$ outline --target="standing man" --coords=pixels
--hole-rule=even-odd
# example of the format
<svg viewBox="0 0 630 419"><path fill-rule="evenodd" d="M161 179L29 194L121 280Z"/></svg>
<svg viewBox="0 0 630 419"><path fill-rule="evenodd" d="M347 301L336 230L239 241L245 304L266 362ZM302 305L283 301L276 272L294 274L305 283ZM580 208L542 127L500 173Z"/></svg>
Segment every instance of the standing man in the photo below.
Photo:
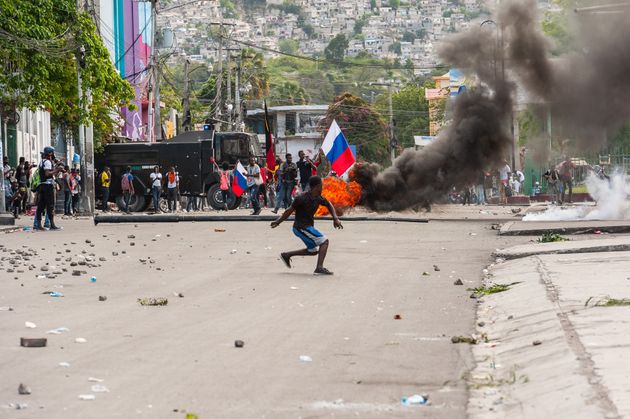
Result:
<svg viewBox="0 0 630 419"><path fill-rule="evenodd" d="M59 230L60 228L54 224L55 184L54 178L61 172L63 172L63 168L58 166L54 168L54 148L50 147L45 147L42 154L42 160L38 167L40 174L39 196L35 220L35 230L44 230L41 224L42 215L46 211L50 221L50 230Z"/></svg>
<svg viewBox="0 0 630 419"><path fill-rule="evenodd" d="M178 174L175 170L175 166L171 166L170 170L166 173L167 190L168 210L171 212L175 212L177 209L178 192L179 182L179 178Z"/></svg>
<svg viewBox="0 0 630 419"><path fill-rule="evenodd" d="M308 181L312 175L313 171L317 169L316 168L312 161L307 157L305 155L304 151L301 150L298 152L299 160L296 164L298 169L300 186L302 192L306 192L308 185Z"/></svg>
<svg viewBox="0 0 630 419"><path fill-rule="evenodd" d="M260 184L262 183L261 178L261 174L260 167L256 164L256 160L253 156L249 158L249 164L247 167L247 173L242 174L246 176L247 180L248 193L254 210L252 215L259 215L261 211L260 204L258 197L258 189Z"/></svg>
<svg viewBox="0 0 630 419"><path fill-rule="evenodd" d="M560 176L558 170L554 167L553 167L543 175L547 182L548 187L546 192L551 195L552 203L553 204L560 202L559 184L560 180Z"/></svg>
<svg viewBox="0 0 630 419"><path fill-rule="evenodd" d="M103 208L101 209L105 212L109 211L108 203L109 201L110 191L111 173L109 167L105 166L101 175L102 197L102 202Z"/></svg>
<svg viewBox="0 0 630 419"><path fill-rule="evenodd" d="M129 207L132 195L135 193L133 182L134 177L131 172L131 167L127 166L126 170L123 175L121 181L121 187L123 194L123 204L124 208L122 209L124 213L130 214Z"/></svg>
<svg viewBox="0 0 630 419"><path fill-rule="evenodd" d="M323 266L329 245L329 241L326 236L314 228L314 216L320 205L326 206L333 218L333 223L335 228L342 229L343 227L338 218L334 208L327 199L321 195L322 191L322 180L319 176L314 176L309 179L309 191L300 194L286 211L276 220L271 223L271 227L275 228L279 225L295 212L295 220L293 226L293 233L303 241L306 246L305 249L281 253L281 259L289 269L291 266L291 258L295 256L313 256L318 255L317 263L314 274L329 275L334 274Z"/></svg>
<svg viewBox="0 0 630 419"><path fill-rule="evenodd" d="M159 166L156 165L154 168L154 172L150 174L151 186L153 204L155 214L161 212L159 204L160 197L162 184L162 175L159 171Z"/></svg>
<svg viewBox="0 0 630 419"><path fill-rule="evenodd" d="M566 157L565 162L561 163L559 171L560 173L560 179L562 183L562 193L560 203L564 203L565 199L565 194L568 187L569 195L568 202L572 204L572 197L573 175L573 170L575 166L569 157Z"/></svg>
<svg viewBox="0 0 630 419"><path fill-rule="evenodd" d="M507 194L506 189L509 185L509 175L511 170L505 159L504 161L504 165L499 168L499 184L500 200L499 204L507 205Z"/></svg>
<svg viewBox="0 0 630 419"><path fill-rule="evenodd" d="M229 165L228 162L223 162L222 168L219 172L219 186L221 191L222 199L225 211L228 211L229 207L230 192L232 181L232 173L229 169Z"/></svg>
<svg viewBox="0 0 630 419"><path fill-rule="evenodd" d="M292 162L292 155L288 152L286 155L286 160L280 167L278 171L278 180L280 184L280 189L276 201L275 207L272 213L277 214L281 203L285 209L291 206L291 201L292 193L297 181L298 169L296 164Z"/></svg>

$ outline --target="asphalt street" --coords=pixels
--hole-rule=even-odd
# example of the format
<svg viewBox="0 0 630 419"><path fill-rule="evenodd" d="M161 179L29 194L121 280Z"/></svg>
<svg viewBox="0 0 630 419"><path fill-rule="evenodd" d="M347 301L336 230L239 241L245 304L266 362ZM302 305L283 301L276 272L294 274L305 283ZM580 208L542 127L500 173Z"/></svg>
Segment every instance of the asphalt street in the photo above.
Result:
<svg viewBox="0 0 630 419"><path fill-rule="evenodd" d="M317 224L331 240L326 266L336 274L332 277L313 277L314 258L295 259L293 269L287 269L278 258L280 251L302 247L287 223L274 230L263 222L92 225L91 220L60 220L63 231L40 233L17 231L0 237L0 365L0 417L93 418L178 418L191 411L201 418L230 418L401 417L414 416L455 419L466 417L467 392L464 374L474 367L469 345L451 344L450 337L474 332L476 302L466 289L478 285L495 249L528 241L525 237L500 237L487 221L433 221L427 224L372 222L347 223L343 231L333 230L331 221ZM429 406L402 406L401 397L427 393ZM47 337L45 348L20 348L20 337ZM167 297L168 306L140 306L138 298ZM18 395L18 384L28 384L33 394ZM58 334L45 333L60 326L69 329ZM62 292L64 297L51 297L46 291ZM107 392L94 391L93 385L105 386ZM235 348L234 340L243 340L244 348ZM79 395L92 395L94 400L79 400ZM17 403L26 404L26 410L14 410ZM25 328L25 322L35 323L36 328ZM452 284L461 277L464 287Z"/></svg>

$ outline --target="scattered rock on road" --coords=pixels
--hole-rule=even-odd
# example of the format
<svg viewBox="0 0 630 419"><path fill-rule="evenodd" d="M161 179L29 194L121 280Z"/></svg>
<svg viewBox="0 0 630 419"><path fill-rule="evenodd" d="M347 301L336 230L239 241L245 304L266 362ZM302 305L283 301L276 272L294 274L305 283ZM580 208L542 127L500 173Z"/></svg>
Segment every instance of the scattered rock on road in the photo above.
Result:
<svg viewBox="0 0 630 419"><path fill-rule="evenodd" d="M30 395L32 392L30 388L22 383L20 383L18 389L18 393L21 395Z"/></svg>
<svg viewBox="0 0 630 419"><path fill-rule="evenodd" d="M461 278L458 278L455 282L454 280L454 285L459 286L463 285L463 282Z"/></svg>
<svg viewBox="0 0 630 419"><path fill-rule="evenodd" d="M234 344L236 348L243 348L244 346L244 341L240 340L235 340Z"/></svg>

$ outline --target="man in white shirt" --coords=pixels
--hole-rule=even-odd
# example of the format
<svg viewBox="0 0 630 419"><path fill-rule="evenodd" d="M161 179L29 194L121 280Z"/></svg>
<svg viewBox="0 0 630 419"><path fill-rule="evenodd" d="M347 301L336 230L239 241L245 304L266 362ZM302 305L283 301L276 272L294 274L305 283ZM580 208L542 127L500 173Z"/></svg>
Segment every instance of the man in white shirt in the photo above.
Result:
<svg viewBox="0 0 630 419"><path fill-rule="evenodd" d="M508 164L506 160L504 160L504 164L499 170L499 176L500 184L499 182L500 198L500 204L506 205L507 203L506 187L508 186L509 182L509 176L511 169Z"/></svg>
<svg viewBox="0 0 630 419"><path fill-rule="evenodd" d="M248 192L254 211L251 215L256 215L260 214L261 210L260 205L258 198L258 190L259 186L262 182L260 172L260 167L256 163L255 157L249 157L249 164L246 169L247 169L247 173L243 174L247 177L247 182Z"/></svg>
<svg viewBox="0 0 630 419"><path fill-rule="evenodd" d="M154 212L157 213L161 211L159 204L160 197L162 184L162 175L159 171L159 166L156 165L154 168L154 172L150 174L152 195L153 200Z"/></svg>

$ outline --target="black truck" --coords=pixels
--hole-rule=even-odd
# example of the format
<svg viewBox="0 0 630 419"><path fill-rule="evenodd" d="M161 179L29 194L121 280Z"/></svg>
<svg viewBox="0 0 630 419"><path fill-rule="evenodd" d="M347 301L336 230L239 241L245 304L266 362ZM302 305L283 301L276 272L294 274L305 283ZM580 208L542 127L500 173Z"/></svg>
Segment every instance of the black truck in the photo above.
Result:
<svg viewBox="0 0 630 419"><path fill-rule="evenodd" d="M259 162L262 161L263 155L258 139L254 134L238 132L190 131L181 134L171 139L156 143L139 142L117 143L107 144L101 154L95 156L95 167L97 172L96 183L100 187L100 175L105 166L110 167L112 178L110 189L110 200L115 202L122 208L121 178L127 166L131 167L134 178L133 182L135 193L130 202L130 210L136 212L145 210L151 203L151 186L150 175L156 166L160 166L160 172L164 175L171 166L175 167L180 179L179 188L180 195L205 198L210 206L216 209L223 209L223 202L220 190L218 169L226 161L232 170L239 160L246 166L249 156L257 157ZM240 199L233 196L228 205L230 209L237 208L240 204Z"/></svg>

